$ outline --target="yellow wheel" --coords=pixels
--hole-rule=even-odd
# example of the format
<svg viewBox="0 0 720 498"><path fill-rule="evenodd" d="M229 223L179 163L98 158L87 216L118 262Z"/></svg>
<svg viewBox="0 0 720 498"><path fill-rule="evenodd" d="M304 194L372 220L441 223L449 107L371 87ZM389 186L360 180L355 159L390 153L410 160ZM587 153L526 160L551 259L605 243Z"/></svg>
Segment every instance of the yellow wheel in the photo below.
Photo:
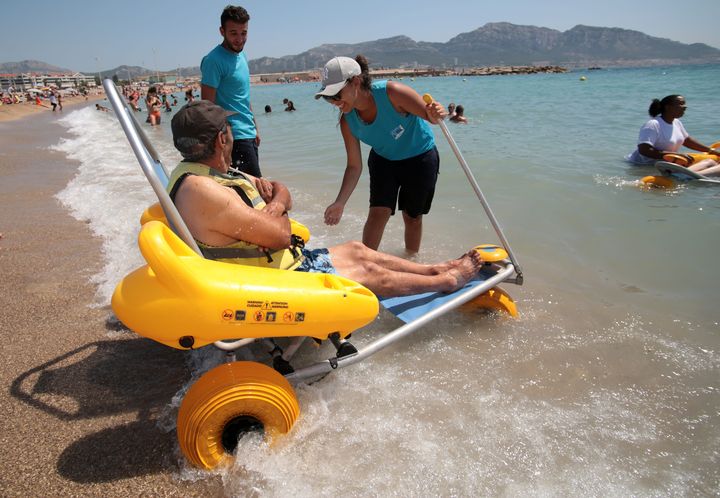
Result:
<svg viewBox="0 0 720 498"><path fill-rule="evenodd" d="M180 447L186 457L194 466L211 469L230 457L237 444L237 439L241 432L261 428L269 439L277 435L289 432L299 415L299 407L293 388L283 376L271 368L259 363L246 361L223 364L206 373L191 386L182 402L177 419L177 433Z"/></svg>
<svg viewBox="0 0 720 498"><path fill-rule="evenodd" d="M641 179L642 183L646 185L651 187L662 188L672 188L675 186L675 182L671 178L663 176L646 176Z"/></svg>
<svg viewBox="0 0 720 498"><path fill-rule="evenodd" d="M500 311L507 313L513 317L517 317L517 309L514 301L505 291L498 287L494 287L485 293L475 298L464 305L463 308L468 309L474 309L478 308L483 309L490 309Z"/></svg>

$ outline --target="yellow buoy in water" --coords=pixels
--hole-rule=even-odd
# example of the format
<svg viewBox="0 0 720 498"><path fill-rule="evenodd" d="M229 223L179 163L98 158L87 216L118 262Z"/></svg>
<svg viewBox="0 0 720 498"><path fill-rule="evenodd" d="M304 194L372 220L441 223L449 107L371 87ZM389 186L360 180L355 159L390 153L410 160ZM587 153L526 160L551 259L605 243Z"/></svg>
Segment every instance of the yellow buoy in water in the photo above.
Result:
<svg viewBox="0 0 720 498"><path fill-rule="evenodd" d="M646 176L641 179L641 181L645 186L659 188L671 188L675 187L675 183L673 179L665 176L656 176L652 175L650 176Z"/></svg>
<svg viewBox="0 0 720 498"><path fill-rule="evenodd" d="M584 76L582 76L578 79L581 81L585 81L588 79Z"/></svg>

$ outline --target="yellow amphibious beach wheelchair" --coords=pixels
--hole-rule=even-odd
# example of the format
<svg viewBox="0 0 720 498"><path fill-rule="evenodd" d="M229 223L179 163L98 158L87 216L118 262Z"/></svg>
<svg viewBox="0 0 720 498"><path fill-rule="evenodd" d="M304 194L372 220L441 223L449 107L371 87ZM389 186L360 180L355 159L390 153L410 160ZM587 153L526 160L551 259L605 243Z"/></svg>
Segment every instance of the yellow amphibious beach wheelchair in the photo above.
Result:
<svg viewBox="0 0 720 498"><path fill-rule="evenodd" d="M139 162L159 201L142 214L139 248L147 264L130 273L118 284L112 298L112 308L119 319L134 332L174 348L188 350L212 345L227 352L228 361L204 374L190 388L182 401L177 420L177 434L180 447L189 462L201 468L213 468L230 457L241 432L260 425L269 438L289 431L299 415L299 405L290 382L316 377L363 360L421 327L441 315L470 301L479 307L500 309L516 316L515 305L510 297L496 286L503 281L522 284L522 274L492 213L447 129L441 125L505 247L481 246L486 264L478 277L453 294L431 293L379 301L373 293L358 283L335 275L306 273L246 266L205 259L165 190L168 174L155 151L111 80L103 81L108 98ZM375 319L381 303L406 323L359 349L347 340L348 336ZM292 364L293 356L306 338L332 342L336 353L330 358L302 367ZM257 341L265 342L269 353L267 364L253 361L235 361L234 351ZM310 233L300 224L293 221L293 232L307 241ZM286 338L287 344L282 350L272 338Z"/></svg>
<svg viewBox="0 0 720 498"><path fill-rule="evenodd" d="M673 188L677 185L675 180L689 180L708 185L716 185L720 184L720 180L716 177L710 178L702 174L689 169L689 167L693 164L706 159L710 159L716 162L720 162L720 156L709 153L693 153L685 154L673 153L663 154L662 160L654 162L654 166L662 175L650 175L646 176L641 179L642 184L653 187L666 188ZM720 142L716 142L709 146L713 149L720 148Z"/></svg>

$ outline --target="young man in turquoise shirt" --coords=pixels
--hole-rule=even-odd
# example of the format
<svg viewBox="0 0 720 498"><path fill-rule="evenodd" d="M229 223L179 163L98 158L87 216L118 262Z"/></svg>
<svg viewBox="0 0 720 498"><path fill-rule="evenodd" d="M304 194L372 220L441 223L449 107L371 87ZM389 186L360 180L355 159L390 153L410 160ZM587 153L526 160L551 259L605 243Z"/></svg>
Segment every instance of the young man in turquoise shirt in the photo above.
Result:
<svg viewBox="0 0 720 498"><path fill-rule="evenodd" d="M257 177L262 177L259 165L258 147L260 140L250 102L250 75L246 57L243 51L247 39L249 15L243 7L229 5L222 11L220 32L224 41L204 57L201 63L201 99L210 101L235 114L228 118L233 133L234 143L232 154L232 168Z"/></svg>

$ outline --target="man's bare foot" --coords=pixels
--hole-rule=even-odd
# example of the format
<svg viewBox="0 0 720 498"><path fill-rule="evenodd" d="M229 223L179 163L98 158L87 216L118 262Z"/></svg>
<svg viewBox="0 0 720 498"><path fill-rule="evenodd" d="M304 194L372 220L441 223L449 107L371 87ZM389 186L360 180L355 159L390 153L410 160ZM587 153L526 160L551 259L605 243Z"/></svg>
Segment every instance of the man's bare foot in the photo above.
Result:
<svg viewBox="0 0 720 498"><path fill-rule="evenodd" d="M450 270L454 269L463 264L463 259L467 257L470 252L476 252L474 251L470 251L467 253L462 255L458 258L445 261L446 262L437 263L432 265L434 274L441 274L449 271Z"/></svg>
<svg viewBox="0 0 720 498"><path fill-rule="evenodd" d="M483 265L483 261L477 251L471 250L460 258L456 260L457 264L447 272L455 278L455 285L450 291L450 293L462 287L470 280L475 277Z"/></svg>

